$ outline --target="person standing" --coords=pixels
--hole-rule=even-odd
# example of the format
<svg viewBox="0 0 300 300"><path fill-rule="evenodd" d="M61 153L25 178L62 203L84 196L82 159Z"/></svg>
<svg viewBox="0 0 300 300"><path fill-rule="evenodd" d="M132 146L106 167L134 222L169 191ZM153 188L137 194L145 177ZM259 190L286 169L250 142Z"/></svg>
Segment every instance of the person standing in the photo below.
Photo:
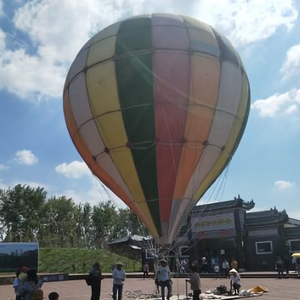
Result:
<svg viewBox="0 0 300 300"><path fill-rule="evenodd" d="M208 267L208 263L206 257L202 257L202 261L201 266L202 273L208 273L209 268Z"/></svg>
<svg viewBox="0 0 300 300"><path fill-rule="evenodd" d="M118 300L121 300L122 298L123 286L125 279L126 274L123 268L124 265L120 262L117 262L114 269L112 273L113 279L113 300L116 300L117 298L117 293L118 295Z"/></svg>
<svg viewBox="0 0 300 300"><path fill-rule="evenodd" d="M282 274L283 277L283 275L284 263L280 256L278 256L275 263L275 269L277 270L278 274L278 278L280 279Z"/></svg>
<svg viewBox="0 0 300 300"><path fill-rule="evenodd" d="M300 257L297 257L296 259L297 271L300 276Z"/></svg>
<svg viewBox="0 0 300 300"><path fill-rule="evenodd" d="M158 277L158 268L160 265L159 261L157 267L155 274L154 272L155 279L154 277L155 280L156 290L157 295L160 294L159 284Z"/></svg>
<svg viewBox="0 0 300 300"><path fill-rule="evenodd" d="M192 268L191 268L193 273L188 281L189 281L191 285L191 289L193 290L193 300L199 300L199 299L201 292L201 288L200 277L198 273L197 272L197 266L192 266Z"/></svg>
<svg viewBox="0 0 300 300"><path fill-rule="evenodd" d="M237 270L238 270L238 264L237 260L233 257L231 261L231 268Z"/></svg>
<svg viewBox="0 0 300 300"><path fill-rule="evenodd" d="M21 269L18 269L16 272L16 276L13 281L13 287L15 291L16 296L16 300L21 300L21 297L18 291L19 285L20 285L20 281L19 278L18 278L21 272Z"/></svg>
<svg viewBox="0 0 300 300"><path fill-rule="evenodd" d="M229 268L230 270L229 264L226 259L225 257L222 264L222 268L225 274L226 278L230 275L228 274L229 272Z"/></svg>
<svg viewBox="0 0 300 300"><path fill-rule="evenodd" d="M157 255L155 255L153 260L154 272L154 280L156 278L157 270L158 270L159 260Z"/></svg>
<svg viewBox="0 0 300 300"><path fill-rule="evenodd" d="M105 278L103 278L101 270L100 265L97 261L91 268L89 274L89 281L91 288L91 300L98 300L100 299L101 289L101 281Z"/></svg>
<svg viewBox="0 0 300 300"><path fill-rule="evenodd" d="M283 261L285 272L286 270L286 276L290 275L289 274L290 261L288 257L286 256L285 256Z"/></svg>
<svg viewBox="0 0 300 300"><path fill-rule="evenodd" d="M24 296L24 300L33 300L31 299L38 300L42 300L43 298L43 292L41 288L43 284L43 280L38 281L37 271L34 269L29 269L27 273L27 279L22 286L21 289L20 295Z"/></svg>
<svg viewBox="0 0 300 300"><path fill-rule="evenodd" d="M146 276L149 277L149 267L147 263L146 262L143 266L143 278L145 279Z"/></svg>
<svg viewBox="0 0 300 300"><path fill-rule="evenodd" d="M295 273L297 273L297 257L295 256L293 257L292 258L292 267L295 269Z"/></svg>
<svg viewBox="0 0 300 300"><path fill-rule="evenodd" d="M171 288L170 269L165 259L161 259L160 262L160 266L158 267L157 276L159 284L161 287L161 292L162 300L165 300L165 288L167 287L168 292L167 295L167 299L169 300L171 296Z"/></svg>

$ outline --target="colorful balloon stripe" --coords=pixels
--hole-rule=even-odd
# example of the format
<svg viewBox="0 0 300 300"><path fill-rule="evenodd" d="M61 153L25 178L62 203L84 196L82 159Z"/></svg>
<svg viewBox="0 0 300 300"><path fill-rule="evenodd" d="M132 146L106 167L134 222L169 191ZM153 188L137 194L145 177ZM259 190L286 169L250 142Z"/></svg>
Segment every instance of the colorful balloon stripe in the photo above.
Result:
<svg viewBox="0 0 300 300"><path fill-rule="evenodd" d="M192 208L225 168L236 150L244 132L250 108L250 86L240 57L228 40L205 23L183 16L160 14L153 14L134 17L107 27L88 41L74 60L67 77L64 92L64 108L66 123L72 139L79 153L95 175L130 207L146 225L152 235L163 243L172 243L184 219Z"/></svg>

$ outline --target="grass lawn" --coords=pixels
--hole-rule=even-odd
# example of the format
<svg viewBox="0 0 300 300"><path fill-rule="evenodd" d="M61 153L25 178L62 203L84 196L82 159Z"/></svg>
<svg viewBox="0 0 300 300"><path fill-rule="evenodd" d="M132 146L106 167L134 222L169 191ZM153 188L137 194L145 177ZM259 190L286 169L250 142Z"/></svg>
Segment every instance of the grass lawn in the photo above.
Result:
<svg viewBox="0 0 300 300"><path fill-rule="evenodd" d="M100 264L103 273L108 272L110 273L113 265L118 261L123 262L126 272L130 272L141 271L141 263L127 258L127 257L118 255L103 249L99 250L94 250L71 248L56 248L52 249L44 248L40 248L39 267L39 272L55 272L72 274L73 273L87 273L92 264L94 264L97 260Z"/></svg>
<svg viewBox="0 0 300 300"><path fill-rule="evenodd" d="M74 248L39 248L39 273L59 273L72 274L87 273L92 265L96 262L99 262L103 273L111 273L111 268L117 261L121 261L124 265L126 272L141 272L141 262L135 261L130 259L125 256L121 256L103 249L99 250L93 250ZM14 269L9 272L1 272L0 274L14 274Z"/></svg>

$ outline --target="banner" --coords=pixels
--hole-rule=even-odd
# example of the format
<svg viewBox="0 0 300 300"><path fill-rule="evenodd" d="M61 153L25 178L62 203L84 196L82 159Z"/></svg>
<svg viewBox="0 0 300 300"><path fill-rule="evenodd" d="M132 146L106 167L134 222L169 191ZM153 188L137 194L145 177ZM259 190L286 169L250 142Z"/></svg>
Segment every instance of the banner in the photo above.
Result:
<svg viewBox="0 0 300 300"><path fill-rule="evenodd" d="M25 243L10 243L0 242L0 272L9 272L13 271L14 272L19 268L25 266L29 268L33 268L38 270L39 254L39 245L37 242Z"/></svg>
<svg viewBox="0 0 300 300"><path fill-rule="evenodd" d="M230 230L235 229L235 224L234 213L221 213L223 214L207 215L200 215L192 216L191 218L192 232L195 233L214 231L226 230Z"/></svg>

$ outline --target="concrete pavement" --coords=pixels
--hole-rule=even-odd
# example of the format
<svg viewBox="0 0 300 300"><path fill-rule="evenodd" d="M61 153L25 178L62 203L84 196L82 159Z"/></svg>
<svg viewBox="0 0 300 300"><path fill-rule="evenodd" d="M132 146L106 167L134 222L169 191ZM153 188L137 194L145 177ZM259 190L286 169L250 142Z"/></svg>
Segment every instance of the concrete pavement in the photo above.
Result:
<svg viewBox="0 0 300 300"><path fill-rule="evenodd" d="M266 286L270 291L257 299L284 300L282 299L295 300L300 299L300 287L298 279L293 278L287 279L253 278L249 279L241 277L242 289L249 289L255 286L260 285ZM53 291L59 292L60 300L81 300L90 299L90 289L83 280L77 280L75 281L49 282L44 284L43 288L44 292L44 299L47 299L49 293ZM151 294L155 291L154 279L145 279L137 278L135 279L126 279L124 287L124 300L135 299L137 294ZM202 291L203 291L223 285L229 286L229 279L217 279L201 278ZM101 300L111 300L112 280L110 279L106 279L102 281ZM173 295L185 295L185 279L173 279ZM1 300L14 300L14 293L11 285L0 286L0 296Z"/></svg>

